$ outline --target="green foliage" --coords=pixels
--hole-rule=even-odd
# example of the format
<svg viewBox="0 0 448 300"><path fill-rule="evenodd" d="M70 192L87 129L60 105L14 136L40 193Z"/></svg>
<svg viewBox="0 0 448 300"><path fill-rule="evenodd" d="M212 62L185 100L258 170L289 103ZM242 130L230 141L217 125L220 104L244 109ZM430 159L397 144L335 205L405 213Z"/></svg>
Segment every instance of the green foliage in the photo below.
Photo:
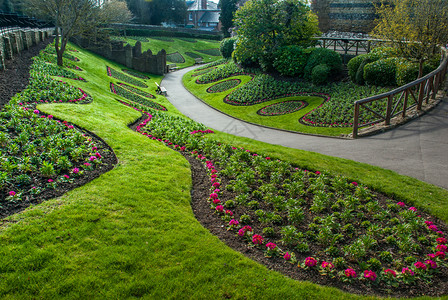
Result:
<svg viewBox="0 0 448 300"><path fill-rule="evenodd" d="M342 68L342 60L340 55L336 52L332 50L324 48L315 48L311 53L307 63L304 70L304 73L307 78L312 78L312 72L315 67L319 65L325 64L328 66L330 74L335 74L339 72Z"/></svg>
<svg viewBox="0 0 448 300"><path fill-rule="evenodd" d="M236 12L234 21L237 29L238 40L235 46L234 57L235 61L239 64L248 65L252 62L256 63L262 66L264 70L268 70L272 69L275 56L273 55L281 46L296 45L307 47L314 43L312 37L319 33L317 25L317 18L311 11L309 7L299 0L288 0L284 1L274 0L254 0L248 2Z"/></svg>
<svg viewBox="0 0 448 300"><path fill-rule="evenodd" d="M167 60L168 62L179 63L183 63L185 62L185 58L178 52L174 52L176 53L167 54Z"/></svg>
<svg viewBox="0 0 448 300"><path fill-rule="evenodd" d="M364 68L364 78L367 84L381 86L394 86L398 83L396 81L396 77L397 63L401 60L398 58L391 57L393 58L380 59L371 63L366 64Z"/></svg>
<svg viewBox="0 0 448 300"><path fill-rule="evenodd" d="M282 47L275 52L275 59L273 64L275 69L283 76L296 76L301 77L304 73L304 69L307 63L309 51L308 51L301 47L296 45L292 45L288 46Z"/></svg>
<svg viewBox="0 0 448 300"><path fill-rule="evenodd" d="M224 59L225 58L231 58L234 50L234 45L237 39L236 37L231 37L233 38L227 38L222 40L219 48L220 52Z"/></svg>
<svg viewBox="0 0 448 300"><path fill-rule="evenodd" d="M322 64L315 66L312 71L311 77L313 84L318 85L324 84L327 83L330 73L331 69L330 68L327 64Z"/></svg>
<svg viewBox="0 0 448 300"><path fill-rule="evenodd" d="M351 59L350 60L347 64L347 66L350 78L353 82L356 82L356 75L360 66L364 60L365 61L368 57L368 54L362 54L357 56L356 56Z"/></svg>
<svg viewBox="0 0 448 300"><path fill-rule="evenodd" d="M234 14L237 10L238 9L237 5L238 1L236 0L219 0L218 7L221 10L219 19L222 25L221 29L224 35L224 37L229 37L230 35L229 29L233 27L233 20Z"/></svg>

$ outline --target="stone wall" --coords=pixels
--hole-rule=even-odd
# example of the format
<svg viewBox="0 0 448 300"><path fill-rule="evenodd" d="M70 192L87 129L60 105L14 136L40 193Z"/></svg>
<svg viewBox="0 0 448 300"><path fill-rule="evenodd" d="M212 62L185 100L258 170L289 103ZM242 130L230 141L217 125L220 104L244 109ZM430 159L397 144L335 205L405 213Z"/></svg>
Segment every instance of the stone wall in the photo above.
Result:
<svg viewBox="0 0 448 300"><path fill-rule="evenodd" d="M137 70L141 72L149 73L159 75L163 75L167 73L166 60L166 51L163 49L156 54L153 54L150 49L142 53L141 43L138 41L133 47L127 43L126 47L122 41L100 41L94 42L84 39L76 38L71 40L80 46L100 55L108 59L126 66L126 67Z"/></svg>
<svg viewBox="0 0 448 300"><path fill-rule="evenodd" d="M0 35L0 69L1 71L4 67L5 60L12 59L16 55L17 55L21 52L26 50L35 45L48 38L52 35L53 31L52 29L31 29L27 30L18 30L6 33Z"/></svg>
<svg viewBox="0 0 448 300"><path fill-rule="evenodd" d="M379 1L357 0L312 0L311 8L318 16L320 30L325 33L332 30L337 31L346 32L369 33L375 26L374 21L376 17L375 7L374 5Z"/></svg>

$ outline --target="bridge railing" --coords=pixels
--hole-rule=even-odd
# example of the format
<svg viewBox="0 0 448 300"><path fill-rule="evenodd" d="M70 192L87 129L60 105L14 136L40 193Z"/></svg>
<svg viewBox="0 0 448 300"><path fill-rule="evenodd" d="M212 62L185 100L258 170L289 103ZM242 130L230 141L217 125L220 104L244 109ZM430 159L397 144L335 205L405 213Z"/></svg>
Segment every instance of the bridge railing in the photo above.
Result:
<svg viewBox="0 0 448 300"><path fill-rule="evenodd" d="M6 13L0 11L0 35L20 29L33 28L46 28L53 27L51 24L29 17L21 15L14 13Z"/></svg>

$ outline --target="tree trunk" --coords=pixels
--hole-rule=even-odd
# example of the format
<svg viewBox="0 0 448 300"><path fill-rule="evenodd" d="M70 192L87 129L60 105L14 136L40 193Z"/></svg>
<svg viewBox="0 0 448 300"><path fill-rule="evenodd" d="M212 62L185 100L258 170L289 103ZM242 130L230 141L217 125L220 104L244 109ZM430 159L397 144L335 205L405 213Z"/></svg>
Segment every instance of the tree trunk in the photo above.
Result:
<svg viewBox="0 0 448 300"><path fill-rule="evenodd" d="M421 59L419 61L419 69L418 78L421 78L423 75L423 67L424 61L425 60Z"/></svg>
<svg viewBox="0 0 448 300"><path fill-rule="evenodd" d="M59 48L60 49L56 49L57 57L57 65L59 66L63 66L63 54L64 54L67 42L66 37L61 36L61 44Z"/></svg>

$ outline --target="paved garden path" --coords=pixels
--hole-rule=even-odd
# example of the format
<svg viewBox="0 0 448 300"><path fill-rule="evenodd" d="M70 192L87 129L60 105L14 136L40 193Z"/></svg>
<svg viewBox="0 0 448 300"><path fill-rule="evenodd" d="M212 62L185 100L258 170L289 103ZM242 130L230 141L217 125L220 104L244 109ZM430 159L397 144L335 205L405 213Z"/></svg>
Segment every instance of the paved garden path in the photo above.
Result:
<svg viewBox="0 0 448 300"><path fill-rule="evenodd" d="M182 84L182 76L193 68L186 68L166 75L161 84L168 90L167 99L184 114L194 120L214 129L239 136L246 137L265 142L319 153L366 163L395 171L401 174L410 176L429 183L448 189L448 102L447 98L435 109L423 117L408 123L396 129L370 137L351 140L313 136L286 132L250 124L230 117L208 106L187 91Z"/></svg>

